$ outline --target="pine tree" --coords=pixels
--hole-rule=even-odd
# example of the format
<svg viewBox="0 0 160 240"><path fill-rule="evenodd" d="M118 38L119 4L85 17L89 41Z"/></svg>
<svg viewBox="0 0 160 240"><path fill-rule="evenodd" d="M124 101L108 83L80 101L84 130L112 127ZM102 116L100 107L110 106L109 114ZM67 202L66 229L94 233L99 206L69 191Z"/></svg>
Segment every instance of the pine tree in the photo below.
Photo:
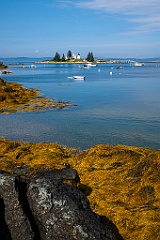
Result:
<svg viewBox="0 0 160 240"><path fill-rule="evenodd" d="M58 62L62 59L60 59L60 55L57 51L53 59L54 61Z"/></svg>
<svg viewBox="0 0 160 240"><path fill-rule="evenodd" d="M72 58L72 53L70 49L67 54L67 58L70 59Z"/></svg>
<svg viewBox="0 0 160 240"><path fill-rule="evenodd" d="M66 60L65 57L64 52L61 59L62 63L63 62Z"/></svg>
<svg viewBox="0 0 160 240"><path fill-rule="evenodd" d="M93 53L91 52L89 52L86 59L87 61L92 62L94 61Z"/></svg>

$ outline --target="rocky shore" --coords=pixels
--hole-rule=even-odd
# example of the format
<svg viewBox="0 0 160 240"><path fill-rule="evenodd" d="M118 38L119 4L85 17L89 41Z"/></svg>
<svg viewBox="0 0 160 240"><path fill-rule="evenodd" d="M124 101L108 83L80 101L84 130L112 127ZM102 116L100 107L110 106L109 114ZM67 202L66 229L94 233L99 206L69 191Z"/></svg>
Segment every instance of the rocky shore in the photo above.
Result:
<svg viewBox="0 0 160 240"><path fill-rule="evenodd" d="M62 181L67 180L72 180L77 184L79 179L78 174L74 169L69 168L65 168L61 170L45 170L37 171L37 173L28 179L23 178L18 175L9 174L1 171L0 174L0 199L1 221L0 239L3 240L9 239L14 240L21 240L23 235L23 240L75 240L73 239L82 240L118 240L122 239L113 223L108 220L108 224L101 219L98 215L92 212L90 207L89 202L83 193L79 189L72 185L67 184ZM23 175L23 169L18 173Z"/></svg>
<svg viewBox="0 0 160 240"><path fill-rule="evenodd" d="M65 107L70 106L76 106L76 104L73 104L69 102L57 101L54 99L49 98L41 96L39 91L37 90L39 89L29 89L25 88L20 84L16 83L6 82L2 79L0 79L0 113L7 113L20 112L37 111L41 111L47 109L55 108L62 109Z"/></svg>
<svg viewBox="0 0 160 240"><path fill-rule="evenodd" d="M22 239L47 240L57 239L66 240L78 240L87 239L92 240L123 239L132 240L136 239L141 240L160 240L160 221L160 150L140 148L129 146L122 146L98 145L84 151L77 149L73 149L54 143L27 143L20 141L10 141L1 137L0 144L0 239L5 240L18 240ZM9 113L21 111L38 111L54 107L63 108L71 103L55 102L51 99L41 97L38 89L25 89L21 84L5 82L0 78L0 113Z"/></svg>
<svg viewBox="0 0 160 240"><path fill-rule="evenodd" d="M61 209L64 218L61 217L62 231L58 233L64 235L67 222L71 223L68 218L69 216L73 217L71 221L75 227L69 230L72 237L67 239L94 239L93 235L95 234L93 225L91 219L93 220L97 226L96 231L98 235L103 228L101 238L96 235L96 239L115 239L115 236L111 238L103 236L112 230L114 235L115 233L112 228L114 225L123 239L154 240L159 240L160 224L160 150L148 149L124 146L97 145L88 150L84 151L69 148L53 143L39 143L35 144L16 141L11 141L1 138L0 141L0 165L1 173L9 174L9 178L13 187L15 183L15 176L25 181L32 180L26 187L35 191L31 193L30 206L33 212L32 216L34 220L43 229L43 233L38 231L38 233L43 235L45 231L49 231L49 235L54 230L54 226L51 226L54 221L60 220L57 213L50 212L47 208L43 218L44 205L45 200L49 207L51 201L57 210ZM0 198L1 204L1 210L5 217L4 208L5 202L11 201L11 197L4 196L6 190L2 188L6 180L1 180L1 194ZM86 198L89 200L92 211L100 216L104 223L110 225L112 229L104 227L95 216L92 218L92 213L90 212ZM71 184L72 188L67 185L56 185L55 178L63 180L63 184ZM68 169L75 169L69 174L63 172L64 167ZM82 227L82 223L84 218L88 219L89 223ZM54 170L54 181L50 180L50 174ZM83 217L78 220L79 211L83 211ZM39 203L38 207L31 205L39 199ZM71 202L73 204L75 211L67 205ZM42 192L38 186L38 182L42 184L41 188ZM59 199L53 197L57 192ZM59 234L57 238L41 238L44 239L58 239ZM37 171L44 173L37 176ZM61 206L62 199L67 199ZM4 217L4 224L8 224L6 219ZM59 175L59 170L63 173L61 177ZM47 221L49 225L44 225L44 221ZM84 212L84 205L87 207L86 212ZM58 228L59 221L55 227ZM14 195L8 192L9 196ZM51 181L53 189L51 191ZM18 194L15 190L13 194ZM38 216L34 211L38 211ZM82 235L73 235L79 234L80 231ZM93 236L89 238L86 236ZM77 214L76 217L73 213ZM82 222L76 222L81 220Z"/></svg>

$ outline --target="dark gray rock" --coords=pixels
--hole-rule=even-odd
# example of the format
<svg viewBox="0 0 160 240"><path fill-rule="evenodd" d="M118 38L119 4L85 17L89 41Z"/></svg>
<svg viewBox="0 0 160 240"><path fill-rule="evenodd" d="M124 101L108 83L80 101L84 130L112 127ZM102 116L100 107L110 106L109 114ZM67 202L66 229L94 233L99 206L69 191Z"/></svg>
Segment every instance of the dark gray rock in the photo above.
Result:
<svg viewBox="0 0 160 240"><path fill-rule="evenodd" d="M8 236L3 240L9 239L16 240L20 240L23 236L23 240L32 240L33 238L33 232L32 232L30 224L26 215L25 214L19 201L19 195L17 191L16 190L16 176L5 173L0 173L0 189L1 209L2 207L2 203L3 201L5 211L4 214L4 219L8 229ZM2 239L1 237L0 235L0 239Z"/></svg>
<svg viewBox="0 0 160 240"><path fill-rule="evenodd" d="M25 165L20 166L22 167L17 167L13 166L12 169L13 173L18 176L27 176L25 175L29 174L29 168Z"/></svg>
<svg viewBox="0 0 160 240"><path fill-rule="evenodd" d="M83 193L76 187L67 184L62 181L67 180L72 180L79 183L79 178L77 172L73 169L67 168L62 170L41 170L37 172L37 174L28 181L10 174L0 172L0 211L1 215L0 227L2 231L0 229L0 239L5 240L64 240L115 240L122 239L116 228L112 228L110 222L107 226L99 216L92 212L90 208L89 202Z"/></svg>
<svg viewBox="0 0 160 240"><path fill-rule="evenodd" d="M96 214L92 212L90 208L89 203L84 194L80 192L78 188L65 184L55 179L53 175L48 175L47 178L43 176L40 176L29 184L27 193L29 202L31 209L40 231L41 239L46 240L52 240L50 239L59 240L75 240L73 239L82 240L108 240L114 240L118 239L115 235L112 230L108 228L102 223L100 218Z"/></svg>
<svg viewBox="0 0 160 240"><path fill-rule="evenodd" d="M76 183L79 183L80 181L80 180L79 176L76 170L71 168L63 168L62 170L54 169L55 170L49 169L41 169L36 172L35 176L33 176L33 178L37 178L42 177L49 178L53 180L63 180L61 181L68 180L72 180Z"/></svg>

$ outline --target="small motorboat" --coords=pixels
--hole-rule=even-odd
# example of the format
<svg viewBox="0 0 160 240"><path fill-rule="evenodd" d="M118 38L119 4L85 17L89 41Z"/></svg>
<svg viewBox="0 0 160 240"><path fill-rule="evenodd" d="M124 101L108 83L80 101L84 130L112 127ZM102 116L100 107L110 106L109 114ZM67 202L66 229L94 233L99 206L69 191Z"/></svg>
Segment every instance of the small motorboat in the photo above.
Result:
<svg viewBox="0 0 160 240"><path fill-rule="evenodd" d="M125 67L121 66L117 66L116 69L123 69Z"/></svg>
<svg viewBox="0 0 160 240"><path fill-rule="evenodd" d="M86 69L91 69L89 68L99 66L97 64L89 63L85 64L84 65L79 67L79 68Z"/></svg>
<svg viewBox="0 0 160 240"><path fill-rule="evenodd" d="M12 70L4 70L0 73L5 74L11 74L12 72Z"/></svg>
<svg viewBox="0 0 160 240"><path fill-rule="evenodd" d="M23 68L36 68L36 66L34 65L24 65Z"/></svg>
<svg viewBox="0 0 160 240"><path fill-rule="evenodd" d="M85 65L89 66L87 67L96 67L97 65L98 64L89 63Z"/></svg>
<svg viewBox="0 0 160 240"><path fill-rule="evenodd" d="M73 79L78 80L84 80L85 78L85 76L73 76Z"/></svg>
<svg viewBox="0 0 160 240"><path fill-rule="evenodd" d="M144 66L144 63L138 62L136 62L132 65L135 66Z"/></svg>

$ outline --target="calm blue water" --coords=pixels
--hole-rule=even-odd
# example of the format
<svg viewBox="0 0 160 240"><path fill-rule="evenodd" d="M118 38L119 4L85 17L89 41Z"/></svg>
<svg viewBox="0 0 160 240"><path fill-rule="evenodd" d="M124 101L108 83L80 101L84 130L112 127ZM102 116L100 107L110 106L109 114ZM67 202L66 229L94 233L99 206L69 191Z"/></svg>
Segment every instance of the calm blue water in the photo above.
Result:
<svg viewBox="0 0 160 240"><path fill-rule="evenodd" d="M18 66L11 66L8 68L13 70L13 74L9 75L0 75L4 80L21 83L26 87L33 88L37 88L41 91L42 95L64 101L69 101L79 105L72 107L68 107L62 110L49 110L36 113L19 113L7 115L0 115L0 135L11 140L22 140L32 142L57 142L61 144L82 149L87 149L97 144L110 144L114 145L119 144L131 145L160 149L160 65L156 64L147 64L142 67L134 67L126 64L123 69L116 69L116 65L101 65L87 69L80 69L78 65L39 65L34 69L29 69ZM86 75L85 81L76 81L70 77L74 75ZM112 71L112 76L108 73Z"/></svg>

